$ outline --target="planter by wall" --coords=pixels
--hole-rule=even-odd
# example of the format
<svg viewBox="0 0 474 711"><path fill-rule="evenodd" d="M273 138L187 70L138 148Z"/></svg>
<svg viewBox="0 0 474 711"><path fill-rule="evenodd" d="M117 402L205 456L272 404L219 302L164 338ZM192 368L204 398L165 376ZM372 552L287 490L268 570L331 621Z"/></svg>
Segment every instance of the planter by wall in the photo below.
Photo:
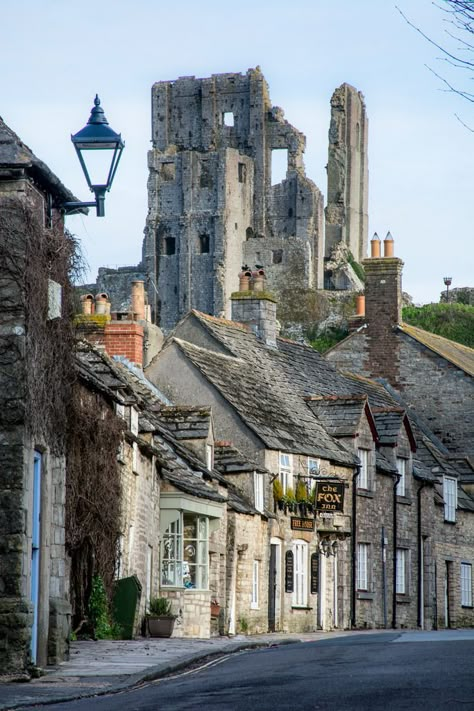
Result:
<svg viewBox="0 0 474 711"><path fill-rule="evenodd" d="M151 637L170 637L172 634L174 628L175 618L174 616L150 616L147 618L148 624L148 630Z"/></svg>

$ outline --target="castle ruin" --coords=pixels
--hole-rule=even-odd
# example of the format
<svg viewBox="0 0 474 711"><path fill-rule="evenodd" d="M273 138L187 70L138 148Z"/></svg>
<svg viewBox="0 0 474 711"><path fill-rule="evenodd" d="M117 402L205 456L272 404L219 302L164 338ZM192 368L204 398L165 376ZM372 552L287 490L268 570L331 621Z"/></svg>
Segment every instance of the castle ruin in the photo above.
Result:
<svg viewBox="0 0 474 711"><path fill-rule="evenodd" d="M97 288L107 290L115 309L123 302L125 271L146 280L153 321L168 333L191 308L213 315L230 317L230 295L238 289L238 276L243 266L264 266L269 288L284 299L284 292L295 288L308 290L353 288L350 264L336 272L330 257L343 244L358 262L367 255L367 120L362 93L345 83L335 91L331 101L331 121L329 133L327 204L325 211L321 190L306 176L303 159L306 137L286 120L282 108L272 106L266 81L258 67L243 73L216 74L208 78L182 77L174 81L160 81L152 86L152 147L148 154L148 212L141 265L120 270L100 269ZM283 181L272 185L272 162L275 150L287 152L287 171Z"/></svg>

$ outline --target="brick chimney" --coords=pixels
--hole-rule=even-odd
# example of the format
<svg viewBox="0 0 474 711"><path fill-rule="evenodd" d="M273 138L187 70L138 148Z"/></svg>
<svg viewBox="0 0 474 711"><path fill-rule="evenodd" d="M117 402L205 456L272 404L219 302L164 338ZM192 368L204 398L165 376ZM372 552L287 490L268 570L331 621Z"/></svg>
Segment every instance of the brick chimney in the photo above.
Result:
<svg viewBox="0 0 474 711"><path fill-rule="evenodd" d="M240 287L248 287L244 290L231 294L232 320L245 324L251 329L260 340L270 347L276 347L277 328L276 313L276 298L266 290L266 279L264 270L260 268L252 273L245 267L239 277Z"/></svg>
<svg viewBox="0 0 474 711"><path fill-rule="evenodd" d="M104 339L105 349L108 355L113 356L117 355L124 356L130 361L141 367L143 366L143 355L144 329L142 325L130 320L116 320L114 319L105 325L104 334Z"/></svg>
<svg viewBox="0 0 474 711"><path fill-rule="evenodd" d="M400 345L396 327L401 321L402 299L402 288L401 279L403 264L402 260L394 256L394 241L389 231L384 241L384 256L371 257L362 262L365 272L365 320L367 327L366 369L374 377L383 377L396 387L399 381L399 353ZM371 253L380 254L380 246L371 244ZM378 241L378 237L374 235L374 241Z"/></svg>

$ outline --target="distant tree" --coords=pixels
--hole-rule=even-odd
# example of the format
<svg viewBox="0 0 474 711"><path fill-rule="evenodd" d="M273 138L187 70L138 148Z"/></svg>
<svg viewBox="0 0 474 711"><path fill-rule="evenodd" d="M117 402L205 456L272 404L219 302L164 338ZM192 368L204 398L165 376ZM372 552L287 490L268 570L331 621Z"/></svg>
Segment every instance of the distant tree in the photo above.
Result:
<svg viewBox="0 0 474 711"><path fill-rule="evenodd" d="M469 75L474 71L474 2L470 0L440 0L432 3L444 13L443 21L445 25L444 32L446 36L446 42L441 43L436 41L417 26L405 15L398 6L397 9L409 25L431 44L442 52L440 59L456 69L460 69ZM470 102L474 103L474 93L462 87L462 83L458 85L452 83L447 77L426 66L445 86L447 91L451 91ZM468 129L474 132L474 129L464 123L456 113L456 118ZM474 77L470 76L468 80L472 81Z"/></svg>

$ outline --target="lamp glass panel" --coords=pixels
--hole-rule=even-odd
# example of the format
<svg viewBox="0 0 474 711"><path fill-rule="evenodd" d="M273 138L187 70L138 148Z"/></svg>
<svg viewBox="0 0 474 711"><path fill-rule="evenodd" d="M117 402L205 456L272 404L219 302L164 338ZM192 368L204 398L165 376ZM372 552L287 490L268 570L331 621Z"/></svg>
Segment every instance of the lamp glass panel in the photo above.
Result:
<svg viewBox="0 0 474 711"><path fill-rule="evenodd" d="M82 156L88 172L91 185L99 186L106 186L114 153L112 149L89 149L81 149Z"/></svg>

